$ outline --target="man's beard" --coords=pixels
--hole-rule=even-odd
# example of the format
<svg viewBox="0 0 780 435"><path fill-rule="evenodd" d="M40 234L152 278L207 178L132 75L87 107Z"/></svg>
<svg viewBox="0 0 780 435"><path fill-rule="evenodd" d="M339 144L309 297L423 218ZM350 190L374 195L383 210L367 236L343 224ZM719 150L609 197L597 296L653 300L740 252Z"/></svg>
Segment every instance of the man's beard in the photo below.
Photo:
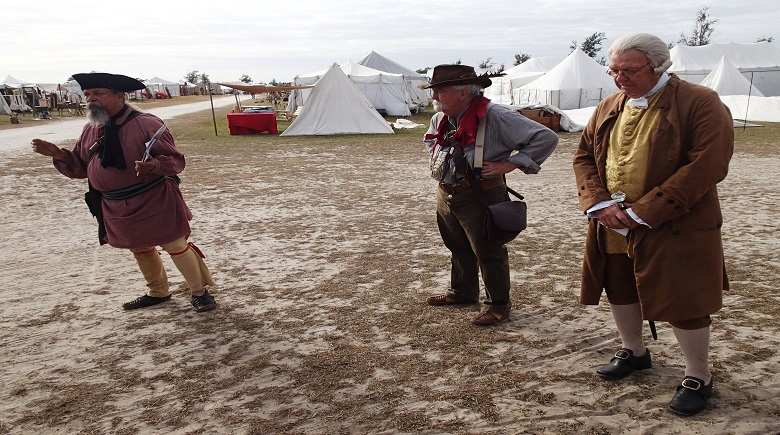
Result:
<svg viewBox="0 0 780 435"><path fill-rule="evenodd" d="M102 126L107 124L110 120L110 116L104 107L98 103L94 102L90 102L85 106L88 111L87 115L88 121L92 124L96 126Z"/></svg>
<svg viewBox="0 0 780 435"><path fill-rule="evenodd" d="M437 100L432 100L432 105L433 109L437 112L442 112L443 109L441 103Z"/></svg>

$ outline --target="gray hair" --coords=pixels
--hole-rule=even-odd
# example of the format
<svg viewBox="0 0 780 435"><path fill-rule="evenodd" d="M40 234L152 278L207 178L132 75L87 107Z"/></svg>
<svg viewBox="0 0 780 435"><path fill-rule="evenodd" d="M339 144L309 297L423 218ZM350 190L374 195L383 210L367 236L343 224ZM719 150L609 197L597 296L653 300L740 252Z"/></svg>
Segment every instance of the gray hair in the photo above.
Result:
<svg viewBox="0 0 780 435"><path fill-rule="evenodd" d="M633 49L640 51L646 55L655 73L665 72L672 65L669 48L665 42L656 36L648 33L635 33L622 36L614 41L608 49L608 54L610 58L614 55L626 52Z"/></svg>
<svg viewBox="0 0 780 435"><path fill-rule="evenodd" d="M473 97L482 95L482 90L483 88L479 85L471 84L467 84L469 85L459 85L453 86L454 89L459 91L461 90L465 90Z"/></svg>

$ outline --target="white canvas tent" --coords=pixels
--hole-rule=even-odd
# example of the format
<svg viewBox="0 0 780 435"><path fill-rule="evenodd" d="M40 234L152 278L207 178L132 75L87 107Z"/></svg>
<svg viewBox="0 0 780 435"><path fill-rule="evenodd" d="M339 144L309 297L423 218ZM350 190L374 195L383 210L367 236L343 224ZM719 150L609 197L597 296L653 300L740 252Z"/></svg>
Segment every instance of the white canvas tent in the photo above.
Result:
<svg viewBox="0 0 780 435"><path fill-rule="evenodd" d="M328 71L317 81L300 113L281 136L310 135L360 134L392 134L393 130L366 98L351 81L340 67L334 63Z"/></svg>
<svg viewBox="0 0 780 435"><path fill-rule="evenodd" d="M492 101L496 103L510 105L514 104L513 91L523 86L540 77L560 63L564 59L556 57L540 57L538 58L532 58L522 63L504 71L505 76L492 78L492 85L484 90L484 95Z"/></svg>
<svg viewBox="0 0 780 435"><path fill-rule="evenodd" d="M748 95L761 97L765 96L749 82L724 55L718 64L700 84L716 91L720 96L735 95Z"/></svg>
<svg viewBox="0 0 780 435"><path fill-rule="evenodd" d="M734 119L759 122L780 122L780 96L766 97L758 97L741 95L720 96L722 102L730 109L733 120Z"/></svg>
<svg viewBox="0 0 780 435"><path fill-rule="evenodd" d="M348 63L340 66L341 70L357 88L370 102L376 110L383 111L390 116L410 116L412 109L417 107L415 92L403 75L384 72L353 63ZM294 113L298 106L306 106L309 95L312 91L308 89L292 91L287 108L287 113ZM293 86L315 85L330 69L294 77Z"/></svg>
<svg viewBox="0 0 780 435"><path fill-rule="evenodd" d="M545 104L564 110L595 106L607 96L618 90L610 76L606 74L606 68L584 53L581 49L577 48L568 56L551 70L539 78L521 87L513 92L514 105L537 104Z"/></svg>
<svg viewBox="0 0 780 435"><path fill-rule="evenodd" d="M142 83L153 92L159 92L164 94L168 94L173 97L180 96L180 86L178 82L169 81L156 76Z"/></svg>
<svg viewBox="0 0 780 435"><path fill-rule="evenodd" d="M758 43L738 43L712 44L701 46L690 46L680 45L673 47L670 51L671 59L673 63L668 71L677 74L681 79L695 83L701 83L706 77L717 65L724 56L735 65L738 70L758 89L766 96L780 96L780 51L769 42L760 42Z"/></svg>
<svg viewBox="0 0 780 435"><path fill-rule="evenodd" d="M401 74L409 83L416 97L415 101L420 107L424 107L428 105L428 94L427 90L418 87L429 82L427 77L416 72L372 50L373 51L357 62L358 65L362 65L379 71L396 74Z"/></svg>

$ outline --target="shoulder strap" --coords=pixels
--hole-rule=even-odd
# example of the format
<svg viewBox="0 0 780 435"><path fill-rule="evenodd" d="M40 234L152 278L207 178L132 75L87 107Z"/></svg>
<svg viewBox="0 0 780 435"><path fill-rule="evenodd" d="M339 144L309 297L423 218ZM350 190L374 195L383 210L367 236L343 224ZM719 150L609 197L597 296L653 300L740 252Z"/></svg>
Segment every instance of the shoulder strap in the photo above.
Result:
<svg viewBox="0 0 780 435"><path fill-rule="evenodd" d="M491 102L489 102L486 108L485 116L480 120L477 132L475 144L474 161L474 168L481 168L483 163L484 147L484 142L486 122L490 107L494 104Z"/></svg>

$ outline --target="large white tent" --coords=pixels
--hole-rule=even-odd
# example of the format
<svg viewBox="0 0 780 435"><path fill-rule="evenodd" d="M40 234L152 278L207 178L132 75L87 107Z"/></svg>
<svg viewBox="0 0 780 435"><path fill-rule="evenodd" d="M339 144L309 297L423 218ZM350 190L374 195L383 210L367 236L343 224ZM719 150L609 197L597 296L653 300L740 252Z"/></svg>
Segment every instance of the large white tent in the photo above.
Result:
<svg viewBox="0 0 780 435"><path fill-rule="evenodd" d="M547 73L535 80L513 91L514 105L539 104L545 104L564 110L595 106L607 96L618 91L612 78L606 74L607 68L590 57L578 47L567 57Z"/></svg>
<svg viewBox="0 0 780 435"><path fill-rule="evenodd" d="M750 83L724 55L718 64L700 84L716 91L720 96L737 95L748 95L762 97L764 96L755 86Z"/></svg>
<svg viewBox="0 0 780 435"><path fill-rule="evenodd" d="M301 111L289 127L280 136L309 135L362 134L392 134L393 130L372 105L366 97L358 89L339 66L335 62L316 83L310 93Z"/></svg>
<svg viewBox="0 0 780 435"><path fill-rule="evenodd" d="M695 83L701 83L716 66L724 56L758 89L766 96L780 96L780 50L767 41L755 43L736 43L712 44L701 46L693 46L677 45L670 50L671 59L673 63L668 71L677 74L681 79Z"/></svg>
<svg viewBox="0 0 780 435"><path fill-rule="evenodd" d="M410 84L416 98L416 102L420 107L424 107L428 105L428 91L418 87L429 82L427 76L420 74L372 50L369 54L356 63L379 71L396 74L401 74Z"/></svg>
<svg viewBox="0 0 780 435"><path fill-rule="evenodd" d="M163 79L156 76L152 78L143 82L146 87L153 92L158 92L169 95L173 97L181 95L180 90L180 83Z"/></svg>
<svg viewBox="0 0 780 435"><path fill-rule="evenodd" d="M510 105L514 104L513 91L527 84L540 77L560 63L564 59L557 57L538 57L529 59L529 60L504 71L504 76L492 78L492 84L484 92L485 97L496 103Z"/></svg>
<svg viewBox="0 0 780 435"><path fill-rule="evenodd" d="M352 63L348 63L340 66L342 70L357 88L370 102L376 110L382 111L391 116L410 116L412 109L417 107L416 94L409 83L402 74L387 73L375 69ZM294 113L298 106L306 106L309 95L312 91L308 89L294 90L289 99L287 112ZM330 69L302 75L294 78L293 85L297 86L312 85L316 84Z"/></svg>

